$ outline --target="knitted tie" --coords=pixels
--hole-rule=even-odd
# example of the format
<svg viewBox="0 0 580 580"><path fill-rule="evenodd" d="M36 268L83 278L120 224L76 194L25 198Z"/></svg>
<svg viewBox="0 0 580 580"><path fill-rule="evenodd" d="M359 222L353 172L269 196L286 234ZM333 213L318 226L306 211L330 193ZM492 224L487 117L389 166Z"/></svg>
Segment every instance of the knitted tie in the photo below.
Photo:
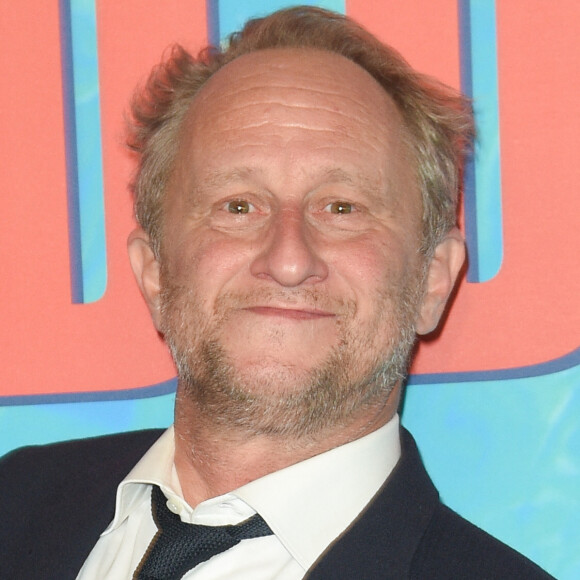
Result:
<svg viewBox="0 0 580 580"><path fill-rule="evenodd" d="M238 525L211 526L188 524L181 521L180 517L169 510L166 504L167 500L158 486L152 486L152 514L158 529L134 577L137 580L180 580L187 571L192 569L198 564L234 546L244 539L265 536L273 533L258 513Z"/></svg>

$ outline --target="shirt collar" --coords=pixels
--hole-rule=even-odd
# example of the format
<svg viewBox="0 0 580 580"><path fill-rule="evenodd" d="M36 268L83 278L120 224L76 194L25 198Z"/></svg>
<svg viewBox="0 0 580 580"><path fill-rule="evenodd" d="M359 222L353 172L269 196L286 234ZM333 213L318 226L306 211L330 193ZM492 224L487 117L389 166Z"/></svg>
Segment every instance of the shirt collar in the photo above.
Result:
<svg viewBox="0 0 580 580"><path fill-rule="evenodd" d="M150 485L159 485L166 496L185 508L190 522L196 512L201 515L218 502L242 500L243 504L237 506L241 514L248 518L255 511L261 515L288 551L305 570L309 569L320 555L350 524L366 506L387 478L400 457L399 418L396 414L387 424L366 436L253 481L228 494L208 500L193 509L184 502L174 463L174 432L172 427L165 431L120 484L117 491L115 517L103 534L115 530L148 495Z"/></svg>
<svg viewBox="0 0 580 580"><path fill-rule="evenodd" d="M114 519L103 533L103 535L119 527L122 523L143 500L144 496L149 494L149 485L158 485L168 498L173 495L182 496L181 489L174 465L174 429L171 425L149 449L119 485L117 489L115 513Z"/></svg>
<svg viewBox="0 0 580 580"><path fill-rule="evenodd" d="M390 422L377 430L359 439L253 481L233 492L262 516L295 559L307 570L311 567L323 551L346 529L365 507L383 484L400 457L399 420L397 414Z"/></svg>

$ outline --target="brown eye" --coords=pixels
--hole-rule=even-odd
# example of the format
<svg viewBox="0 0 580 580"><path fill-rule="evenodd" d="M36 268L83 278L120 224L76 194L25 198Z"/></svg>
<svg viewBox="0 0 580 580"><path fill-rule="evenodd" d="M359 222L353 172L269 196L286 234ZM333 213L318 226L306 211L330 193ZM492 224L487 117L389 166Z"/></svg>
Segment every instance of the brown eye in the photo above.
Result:
<svg viewBox="0 0 580 580"><path fill-rule="evenodd" d="M227 203L227 208L230 213L237 214L246 214L250 212L251 207L250 203L244 200L234 200Z"/></svg>
<svg viewBox="0 0 580 580"><path fill-rule="evenodd" d="M352 204L345 202L340 201L329 204L328 208L330 213L337 214L350 214L352 211Z"/></svg>

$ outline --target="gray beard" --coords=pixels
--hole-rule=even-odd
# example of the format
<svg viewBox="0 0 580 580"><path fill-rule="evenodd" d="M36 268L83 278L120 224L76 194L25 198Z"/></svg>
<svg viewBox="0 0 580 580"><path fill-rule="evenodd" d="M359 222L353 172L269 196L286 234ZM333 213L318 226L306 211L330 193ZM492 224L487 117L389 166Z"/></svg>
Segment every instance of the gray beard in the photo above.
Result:
<svg viewBox="0 0 580 580"><path fill-rule="evenodd" d="M197 313L195 292L164 282L162 296L163 332L178 370L180 388L208 421L223 430L235 430L250 436L264 435L298 439L313 438L325 431L347 425L352 419L371 409L384 405L394 388L405 378L416 337L414 325L423 286L415 275L403 288L391 289L381 298L383 305L391 310L390 318L379 320L390 327L388 344L378 350L372 328L366 336L357 336L343 324L339 341L322 363L308 372L285 367L266 375L245 376L235 368L219 339L219 329L228 314L217 317L213 328ZM353 313L356 306L347 304L346 310ZM282 387L291 377L292 387Z"/></svg>

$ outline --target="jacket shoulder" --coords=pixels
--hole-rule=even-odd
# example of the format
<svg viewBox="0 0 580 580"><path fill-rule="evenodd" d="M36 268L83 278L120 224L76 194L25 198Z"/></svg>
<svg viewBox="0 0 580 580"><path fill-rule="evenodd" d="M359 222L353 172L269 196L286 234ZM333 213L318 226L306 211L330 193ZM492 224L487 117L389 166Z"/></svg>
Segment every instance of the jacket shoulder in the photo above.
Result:
<svg viewBox="0 0 580 580"><path fill-rule="evenodd" d="M0 460L0 488L4 491L0 500L3 515L12 513L20 518L29 511L39 515L50 509L52 505L62 502L66 496L72 501L78 501L84 494L107 489L109 485L116 487L145 452L161 434L162 430L145 430L62 442L45 445L24 447L13 451Z"/></svg>
<svg viewBox="0 0 580 580"><path fill-rule="evenodd" d="M440 503L431 519L413 560L411 577L418 579L426 578L451 580L468 578L472 580L548 580L553 578L535 564L519 553L469 522L444 505Z"/></svg>
<svg viewBox="0 0 580 580"><path fill-rule="evenodd" d="M402 453L399 462L383 486L359 516L327 550L306 576L311 580L326 580L330 578L355 578L359 580L399 580L403 578L413 580L546 580L552 578L526 558L467 521L441 503L437 491L426 472L412 436L402 428L401 435Z"/></svg>
<svg viewBox="0 0 580 580"><path fill-rule="evenodd" d="M147 450L161 434L163 430L148 430L17 449L0 460L0 520L0 557L6 577L36 577L43 570L44 578L73 579L101 533L113 517L117 486Z"/></svg>
<svg viewBox="0 0 580 580"><path fill-rule="evenodd" d="M139 459L139 453L143 454L164 431L160 429L150 429L60 442L42 445L27 446L13 450L0 459L0 482L4 484L23 475L30 481L31 474L38 472L40 478L53 476L60 477L74 477L75 472L81 476L85 476L96 468L102 470L104 461L109 470L123 469Z"/></svg>

